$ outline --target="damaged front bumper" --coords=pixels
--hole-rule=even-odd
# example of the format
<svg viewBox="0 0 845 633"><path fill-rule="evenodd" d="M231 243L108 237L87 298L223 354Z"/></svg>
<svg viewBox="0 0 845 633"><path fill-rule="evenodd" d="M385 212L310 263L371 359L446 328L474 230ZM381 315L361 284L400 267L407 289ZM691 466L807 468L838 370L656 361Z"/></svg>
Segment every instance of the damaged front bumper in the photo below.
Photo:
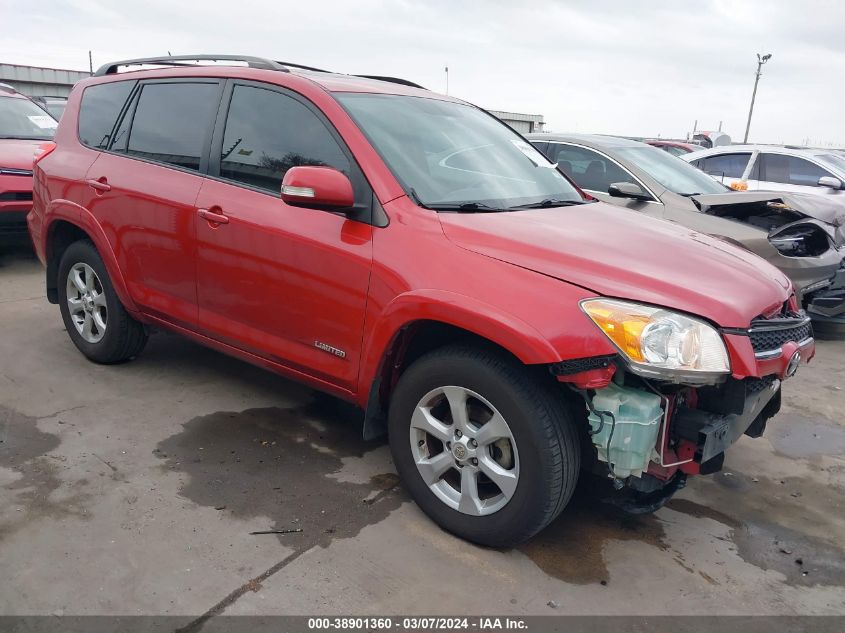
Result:
<svg viewBox="0 0 845 633"><path fill-rule="evenodd" d="M744 434L755 438L761 436L765 430L767 421L780 410L781 392L781 381L775 378L767 379L751 379L736 382L734 385L745 392L745 397L740 399L734 411L723 413L708 411L683 405L676 408L671 426L673 435L677 438L691 442L695 445L694 462L700 465L699 472L710 470L717 465L713 461L723 456L724 452Z"/></svg>
<svg viewBox="0 0 845 633"><path fill-rule="evenodd" d="M594 447L594 460L584 460L590 470L611 480L616 490L608 500L631 512L652 511L664 503L682 486L688 475L710 474L721 470L726 450L744 435L756 438L763 434L769 420L780 411L782 383L814 356L815 344L809 317L802 313L787 312L774 318L755 320L749 328L721 331L731 358L731 375L719 383L706 386L679 384L643 378L630 372L621 356L569 361L552 366L552 372L560 382L567 383L583 397L587 415L587 434Z"/></svg>

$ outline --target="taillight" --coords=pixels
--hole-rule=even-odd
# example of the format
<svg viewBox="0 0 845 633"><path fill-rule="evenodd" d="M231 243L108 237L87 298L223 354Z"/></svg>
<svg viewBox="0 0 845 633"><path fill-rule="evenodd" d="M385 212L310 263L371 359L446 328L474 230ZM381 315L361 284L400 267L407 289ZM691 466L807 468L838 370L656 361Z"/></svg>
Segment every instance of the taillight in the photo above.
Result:
<svg viewBox="0 0 845 633"><path fill-rule="evenodd" d="M46 142L39 145L36 149L34 153L33 160L33 165L34 165L51 153L56 147L56 143L52 142Z"/></svg>

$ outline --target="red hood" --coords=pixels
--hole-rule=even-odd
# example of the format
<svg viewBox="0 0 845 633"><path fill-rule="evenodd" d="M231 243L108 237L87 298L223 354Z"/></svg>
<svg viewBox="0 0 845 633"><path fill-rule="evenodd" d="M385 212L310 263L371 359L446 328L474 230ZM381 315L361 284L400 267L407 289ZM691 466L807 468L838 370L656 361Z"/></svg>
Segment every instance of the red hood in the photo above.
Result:
<svg viewBox="0 0 845 633"><path fill-rule="evenodd" d="M724 327L747 327L752 319L781 305L791 293L790 282L780 271L755 255L732 245L674 224L602 203L592 203L581 206L513 212L461 214L443 213L439 215L445 234L452 242L466 249L581 286L602 295L633 300L673 308L702 316Z"/></svg>
<svg viewBox="0 0 845 633"><path fill-rule="evenodd" d="M50 140L37 140L0 139L0 168L6 167L7 168L32 170L34 155L39 146Z"/></svg>

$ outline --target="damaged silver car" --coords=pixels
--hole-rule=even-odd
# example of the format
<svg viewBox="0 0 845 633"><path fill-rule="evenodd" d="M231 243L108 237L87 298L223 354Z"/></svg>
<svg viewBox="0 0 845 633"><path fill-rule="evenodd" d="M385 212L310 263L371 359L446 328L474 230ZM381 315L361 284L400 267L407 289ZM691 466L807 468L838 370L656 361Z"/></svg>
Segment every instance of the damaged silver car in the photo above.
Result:
<svg viewBox="0 0 845 633"><path fill-rule="evenodd" d="M581 188L600 200L676 222L699 232L722 238L757 254L782 270L793 282L799 302L812 318L817 331L845 332L845 269L842 264L845 253L845 205L836 200L789 192L743 192L733 191L681 160L647 144L611 136L585 135L529 134L527 138Z"/></svg>

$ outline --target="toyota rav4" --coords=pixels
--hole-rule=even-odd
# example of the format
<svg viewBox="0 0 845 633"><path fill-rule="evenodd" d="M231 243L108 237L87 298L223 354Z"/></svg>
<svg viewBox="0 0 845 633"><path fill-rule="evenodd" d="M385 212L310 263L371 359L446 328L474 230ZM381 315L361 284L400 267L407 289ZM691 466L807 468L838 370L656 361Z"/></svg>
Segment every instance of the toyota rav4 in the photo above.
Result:
<svg viewBox="0 0 845 633"><path fill-rule="evenodd" d="M607 477L620 504L638 512L658 507L691 475L719 471L725 450L742 435L759 436L780 405L781 383L815 353L811 329L783 273L747 251L665 221L646 218L590 199L517 133L477 107L396 78L342 75L255 58L196 56L133 60L109 64L74 87L55 138L56 148L36 159L30 231L45 269L48 300L59 305L70 340L92 362L117 363L139 355L153 329L168 329L355 403L364 409L365 437L387 434L395 464L404 485L421 508L445 529L477 543L504 547L528 539L561 513L583 471Z"/></svg>

